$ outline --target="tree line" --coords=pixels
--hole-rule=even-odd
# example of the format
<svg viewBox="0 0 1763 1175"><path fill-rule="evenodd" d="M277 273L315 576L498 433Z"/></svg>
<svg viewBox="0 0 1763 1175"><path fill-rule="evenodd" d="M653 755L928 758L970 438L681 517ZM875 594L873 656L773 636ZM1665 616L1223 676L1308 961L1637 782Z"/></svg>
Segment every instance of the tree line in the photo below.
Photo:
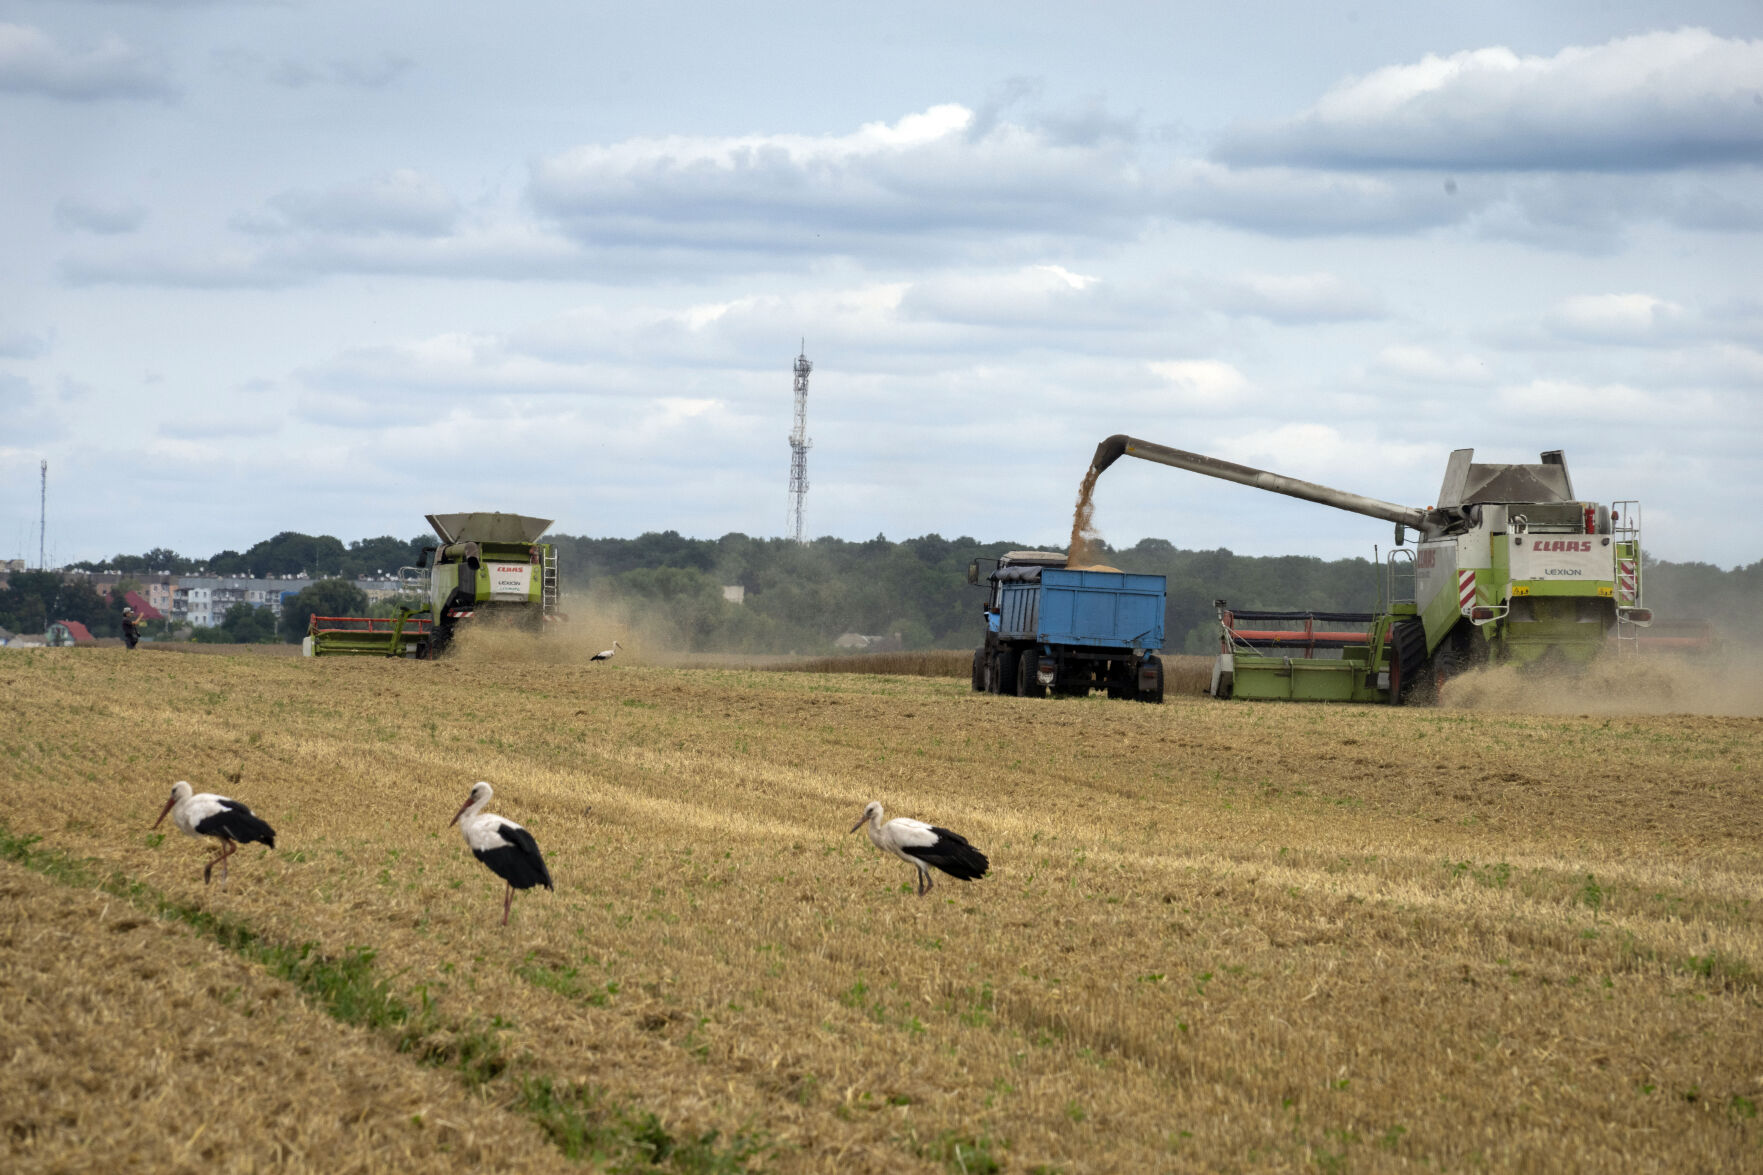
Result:
<svg viewBox="0 0 1763 1175"><path fill-rule="evenodd" d="M692 539L668 530L628 539L554 535L566 609L607 610L662 631L679 648L703 652L824 653L843 632L892 637L905 649L966 647L980 643L982 590L966 584L966 566L975 558L992 559L1026 544L927 535L912 539L853 541L827 537L804 543L732 533L717 539ZM1185 550L1163 539L1146 539L1128 548L1100 547L1101 561L1124 570L1167 576L1166 647L1170 652L1210 652L1216 647L1215 598L1242 609L1372 611L1379 605L1381 569L1370 560L1238 555L1228 550ZM279 626L246 605L235 605L206 640L299 640L310 614L365 615L368 602L346 579L391 574L416 562L434 537L341 540L288 531L238 552L191 560L165 548L74 567L131 574L302 575L320 580L289 601ZM1645 569L1645 598L1659 616L1709 618L1728 637L1763 641L1757 605L1763 598L1763 561L1728 571L1703 563L1648 562ZM26 571L0 593L0 625L16 632L40 632L51 620L80 619L98 636L119 632L120 604L106 599L77 577ZM725 586L744 589L739 604L725 598Z"/></svg>

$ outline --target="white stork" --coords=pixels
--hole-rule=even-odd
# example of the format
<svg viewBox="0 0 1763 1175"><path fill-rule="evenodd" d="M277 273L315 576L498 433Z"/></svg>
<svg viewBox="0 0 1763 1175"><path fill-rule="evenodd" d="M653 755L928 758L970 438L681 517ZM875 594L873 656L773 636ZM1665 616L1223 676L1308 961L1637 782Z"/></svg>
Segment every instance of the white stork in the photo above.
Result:
<svg viewBox="0 0 1763 1175"><path fill-rule="evenodd" d="M483 811L493 794L489 782L478 781L473 787L465 803L450 822L459 824L466 843L476 857L507 883L502 924L506 927L513 891L540 885L554 891L552 879L533 836L521 825Z"/></svg>
<svg viewBox="0 0 1763 1175"><path fill-rule="evenodd" d="M240 843L261 842L274 849L275 831L243 803L226 797L208 793L194 794L189 782L179 781L172 786L170 797L152 827L157 828L169 812L176 827L187 835L216 837L222 845L219 851L204 867L204 884L210 883L213 864L221 863L223 889L227 878L227 858L236 852Z"/></svg>
<svg viewBox="0 0 1763 1175"><path fill-rule="evenodd" d="M969 880L984 877L989 867L988 858L958 833L905 817L883 822L883 809L879 802L872 801L867 804L859 821L849 830L853 833L868 823L868 837L880 849L916 867L919 877L919 897L925 896L933 886L929 868L933 866L958 879Z"/></svg>
<svg viewBox="0 0 1763 1175"><path fill-rule="evenodd" d="M620 643L615 639L612 643L611 647L603 650L593 655L590 659L591 662L606 661L612 659L620 647Z"/></svg>

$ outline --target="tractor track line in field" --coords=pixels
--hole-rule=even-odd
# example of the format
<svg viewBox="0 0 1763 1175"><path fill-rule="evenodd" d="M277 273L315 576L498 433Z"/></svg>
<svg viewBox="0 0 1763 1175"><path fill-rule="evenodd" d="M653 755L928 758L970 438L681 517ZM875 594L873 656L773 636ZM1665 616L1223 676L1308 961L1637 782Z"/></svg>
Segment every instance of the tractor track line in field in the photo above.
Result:
<svg viewBox="0 0 1763 1175"><path fill-rule="evenodd" d="M313 942L297 944L276 941L239 920L175 900L118 870L103 874L61 849L38 847L41 837L16 834L0 823L0 857L67 887L97 890L120 899L162 921L174 923L292 984L311 1007L340 1022L363 1028L420 1064L453 1071L466 1087L486 1087L496 1104L531 1118L566 1158L603 1164L609 1171L660 1170L696 1173L748 1171L773 1145L757 1132L720 1140L714 1130L695 1137L676 1138L653 1112L617 1100L585 1082L561 1082L507 1055L500 1034L501 1026L447 1022L437 1014L425 991L417 990L414 1002L393 991L392 978L378 974L372 947L352 946L339 955L324 955Z"/></svg>

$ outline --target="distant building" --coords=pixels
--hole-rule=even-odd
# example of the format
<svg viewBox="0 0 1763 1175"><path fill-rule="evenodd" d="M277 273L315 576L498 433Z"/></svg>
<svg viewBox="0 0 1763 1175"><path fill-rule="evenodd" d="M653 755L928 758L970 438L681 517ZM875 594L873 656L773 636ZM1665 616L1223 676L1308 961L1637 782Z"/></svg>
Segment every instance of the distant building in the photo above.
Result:
<svg viewBox="0 0 1763 1175"><path fill-rule="evenodd" d="M190 576L176 579L172 584L169 614L174 623L188 624L194 627L212 627L224 620L227 610L237 602L267 608L279 618L285 594L298 592L312 581L302 579L277 579L234 577Z"/></svg>
<svg viewBox="0 0 1763 1175"><path fill-rule="evenodd" d="M721 590L723 599L734 604L744 604L744 585L722 585Z"/></svg>
<svg viewBox="0 0 1763 1175"><path fill-rule="evenodd" d="M163 615L171 613L173 593L176 580L170 577L164 577L159 580L144 585L144 590L147 601L152 608Z"/></svg>
<svg viewBox="0 0 1763 1175"><path fill-rule="evenodd" d="M69 620L53 622L49 627L46 639L48 645L56 647L96 645L96 640L83 623Z"/></svg>
<svg viewBox="0 0 1763 1175"><path fill-rule="evenodd" d="M142 620L161 620L166 619L164 613L135 591L124 592L124 601L126 605L134 609Z"/></svg>

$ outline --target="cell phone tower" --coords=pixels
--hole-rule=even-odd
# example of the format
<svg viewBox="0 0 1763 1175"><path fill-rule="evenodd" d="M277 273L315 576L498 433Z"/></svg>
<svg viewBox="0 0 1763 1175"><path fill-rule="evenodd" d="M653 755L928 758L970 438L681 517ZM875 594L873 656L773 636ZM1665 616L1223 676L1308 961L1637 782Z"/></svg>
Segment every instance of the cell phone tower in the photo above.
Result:
<svg viewBox="0 0 1763 1175"><path fill-rule="evenodd" d="M46 497L47 459L42 459L40 466L40 510L39 533L39 571L46 570L45 547L46 523Z"/></svg>
<svg viewBox="0 0 1763 1175"><path fill-rule="evenodd" d="M805 338L800 352L794 363L794 426L789 438L792 454L789 493L791 498L787 526L797 543L804 542L804 500L808 485L806 474L806 453L813 443L806 437L805 428L806 401L812 364L805 356Z"/></svg>

